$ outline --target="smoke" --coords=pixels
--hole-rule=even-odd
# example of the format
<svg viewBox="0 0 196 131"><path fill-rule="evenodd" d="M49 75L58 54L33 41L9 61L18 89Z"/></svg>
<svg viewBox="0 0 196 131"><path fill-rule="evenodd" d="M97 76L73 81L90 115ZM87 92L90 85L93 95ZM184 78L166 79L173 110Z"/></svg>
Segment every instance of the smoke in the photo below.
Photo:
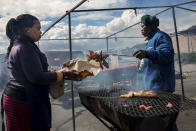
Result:
<svg viewBox="0 0 196 131"><path fill-rule="evenodd" d="M159 72L158 73L156 69L152 70L150 70L150 74L148 70L147 72L147 67L146 69L145 67L142 73L142 79L141 77L143 84L143 89L147 91L152 90L156 91L155 90L157 86L161 86L157 84L158 80L162 79L160 78L160 74L158 74ZM154 67L155 69L155 65L157 69L158 68L155 64Z"/></svg>
<svg viewBox="0 0 196 131"><path fill-rule="evenodd" d="M117 68L112 68L103 70L96 76L92 77L88 77L80 82L75 82L75 83L74 87L80 92L86 93L100 90L104 90L109 92L113 90L118 91L124 90L127 91L137 91L144 90L143 85L142 78L143 78L141 73L138 73L137 67L136 64L129 64L131 65L121 66Z"/></svg>

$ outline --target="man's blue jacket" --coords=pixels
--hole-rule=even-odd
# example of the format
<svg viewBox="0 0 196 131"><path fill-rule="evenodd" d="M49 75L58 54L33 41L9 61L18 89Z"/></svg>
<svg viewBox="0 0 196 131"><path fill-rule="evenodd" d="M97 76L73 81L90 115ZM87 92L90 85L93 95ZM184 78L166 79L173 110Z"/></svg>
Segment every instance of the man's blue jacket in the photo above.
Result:
<svg viewBox="0 0 196 131"><path fill-rule="evenodd" d="M148 37L148 43L146 44L147 58L144 58L143 72L144 80L144 85L146 90L161 91L174 92L175 88L175 79L174 60L174 51L171 39L167 33L161 31L157 28L155 31L151 32L149 36Z"/></svg>

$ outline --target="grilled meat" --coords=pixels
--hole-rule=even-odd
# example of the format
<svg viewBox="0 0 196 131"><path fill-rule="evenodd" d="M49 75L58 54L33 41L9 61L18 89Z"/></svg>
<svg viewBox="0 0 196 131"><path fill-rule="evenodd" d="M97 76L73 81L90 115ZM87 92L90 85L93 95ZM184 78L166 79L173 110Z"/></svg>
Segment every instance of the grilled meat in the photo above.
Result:
<svg viewBox="0 0 196 131"><path fill-rule="evenodd" d="M92 60L96 60L95 61L100 63L100 66L103 70L103 67L109 68L109 64L107 63L105 59L110 55L104 54L102 54L102 51L92 52L94 51L89 50L87 54L86 55L86 59L88 62Z"/></svg>
<svg viewBox="0 0 196 131"><path fill-rule="evenodd" d="M119 96L122 98L130 98L135 96L138 97L157 97L157 94L155 92L149 91L143 91L135 92L131 91L129 92L127 93L129 94L123 94Z"/></svg>

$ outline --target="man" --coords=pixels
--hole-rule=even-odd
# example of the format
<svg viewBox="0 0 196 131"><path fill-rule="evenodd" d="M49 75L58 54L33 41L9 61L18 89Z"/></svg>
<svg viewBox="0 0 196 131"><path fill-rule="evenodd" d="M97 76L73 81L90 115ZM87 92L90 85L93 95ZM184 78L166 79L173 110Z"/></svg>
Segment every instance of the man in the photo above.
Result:
<svg viewBox="0 0 196 131"><path fill-rule="evenodd" d="M170 92L172 92L171 93L175 91L175 81L174 60L174 51L171 39L168 34L162 31L158 28L159 24L159 19L155 17L157 16L144 15L141 19L141 32L143 36L145 36L148 41L146 45L145 50L138 50L133 53L133 57L134 56L142 61L140 67L142 71L144 80L144 86L145 90L149 90L157 92L161 91ZM167 127L167 131L178 131L177 127L175 123L175 119L177 118L178 113L174 114L174 119L172 123ZM163 116L156 120L159 121L164 120L168 116ZM147 120L143 123L147 123L148 119ZM151 121L154 119L150 120Z"/></svg>
<svg viewBox="0 0 196 131"><path fill-rule="evenodd" d="M139 50L135 52L134 52L133 56L142 60L143 66L142 64L141 68L143 71L144 80L145 84L144 83L145 87L146 90L161 91L174 92L175 88L175 81L174 60L174 51L171 39L167 33L160 31L159 27L158 29L159 23L159 19L156 18L156 16L144 15L141 19L141 31L142 35L144 35L148 41L146 45L145 50Z"/></svg>

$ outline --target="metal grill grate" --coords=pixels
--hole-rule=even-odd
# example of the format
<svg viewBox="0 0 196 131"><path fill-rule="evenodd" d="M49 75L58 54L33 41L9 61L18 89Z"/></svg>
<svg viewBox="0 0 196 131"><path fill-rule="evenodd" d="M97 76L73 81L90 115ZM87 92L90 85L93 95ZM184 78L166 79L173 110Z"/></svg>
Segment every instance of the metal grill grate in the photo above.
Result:
<svg viewBox="0 0 196 131"><path fill-rule="evenodd" d="M180 102L181 97L177 95L160 94L158 97L159 98L143 98L141 97L125 98L107 99L103 100L104 104L108 105L112 105L116 110L124 114L134 117L151 117L165 115L172 113L179 112ZM152 109L149 110L143 109L140 108L140 105L151 106L152 106ZM170 102L175 106L173 108L169 108L165 106Z"/></svg>
<svg viewBox="0 0 196 131"><path fill-rule="evenodd" d="M80 90L79 92L86 95L96 99L98 100L106 106L110 108L112 108L121 113L129 116L136 117L152 117L166 115L173 113L175 113L183 110L196 108L196 101L186 98L183 102L182 100L182 96L180 95L168 93L158 93L158 97L154 98L137 97L129 98L120 98L121 93L127 93L129 89L119 88L114 87L109 89L106 88L97 90L90 90L83 92ZM152 109L148 110L140 108L140 105L151 106L152 106ZM168 108L167 106L168 102L172 103L173 107L172 108Z"/></svg>

